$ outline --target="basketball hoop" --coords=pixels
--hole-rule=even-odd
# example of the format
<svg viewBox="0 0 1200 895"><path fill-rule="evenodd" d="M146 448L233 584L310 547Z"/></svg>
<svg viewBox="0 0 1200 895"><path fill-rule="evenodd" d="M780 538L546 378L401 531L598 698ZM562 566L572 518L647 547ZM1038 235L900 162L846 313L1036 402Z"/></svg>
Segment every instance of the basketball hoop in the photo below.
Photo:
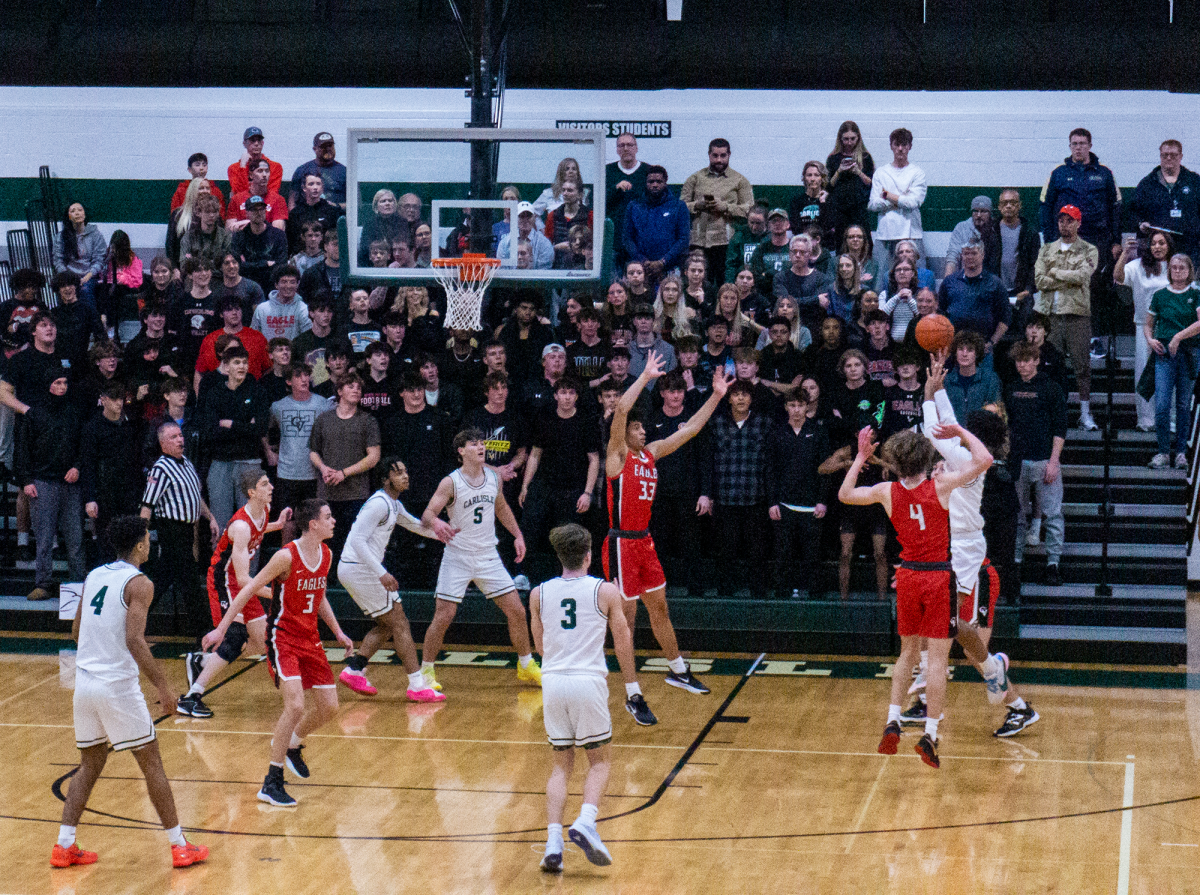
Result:
<svg viewBox="0 0 1200 895"><path fill-rule="evenodd" d="M445 328L477 331L482 329L481 310L484 293L501 264L501 260L478 253L464 253L460 258L435 258L430 260L431 268L448 295Z"/></svg>

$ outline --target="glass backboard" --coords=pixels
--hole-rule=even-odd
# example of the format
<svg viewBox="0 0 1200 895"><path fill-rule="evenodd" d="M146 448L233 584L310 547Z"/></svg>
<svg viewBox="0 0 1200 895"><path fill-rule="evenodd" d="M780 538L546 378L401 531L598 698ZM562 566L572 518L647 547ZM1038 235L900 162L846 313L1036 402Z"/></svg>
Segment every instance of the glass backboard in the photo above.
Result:
<svg viewBox="0 0 1200 895"><path fill-rule="evenodd" d="M348 130L348 194L343 266L350 278L361 280L431 282L428 259L461 255L463 251L479 251L503 261L495 280L525 280L552 284L593 283L601 279L605 265L605 135L603 131L472 129L352 129ZM472 163L483 195L472 195ZM416 258L411 263L401 245L406 239ZM577 168L582 196L573 180L571 167ZM472 143L484 148L473 161Z"/></svg>

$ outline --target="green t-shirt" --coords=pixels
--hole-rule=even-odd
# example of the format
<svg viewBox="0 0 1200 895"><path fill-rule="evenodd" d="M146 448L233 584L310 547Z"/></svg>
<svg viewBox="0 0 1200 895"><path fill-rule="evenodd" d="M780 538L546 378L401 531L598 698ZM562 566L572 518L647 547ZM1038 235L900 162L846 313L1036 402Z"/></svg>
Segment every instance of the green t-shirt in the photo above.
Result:
<svg viewBox="0 0 1200 895"><path fill-rule="evenodd" d="M1149 313L1155 316L1154 337L1165 343L1185 328L1197 322L1200 305L1200 292L1194 286L1190 286L1180 294L1166 287L1155 292L1151 299ZM1200 337L1193 337L1183 342L1183 347L1195 349L1200 346Z"/></svg>

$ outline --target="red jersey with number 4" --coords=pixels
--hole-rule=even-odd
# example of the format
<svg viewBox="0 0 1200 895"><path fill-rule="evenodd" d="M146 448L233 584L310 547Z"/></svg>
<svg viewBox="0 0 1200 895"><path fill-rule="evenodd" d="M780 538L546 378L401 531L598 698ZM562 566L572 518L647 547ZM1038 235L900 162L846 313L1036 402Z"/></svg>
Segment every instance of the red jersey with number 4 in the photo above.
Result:
<svg viewBox="0 0 1200 895"><path fill-rule="evenodd" d="M902 548L900 560L909 562L944 563L950 560L949 512L939 501L933 479L927 479L915 488L909 489L899 482L891 482L891 520Z"/></svg>
<svg viewBox="0 0 1200 895"><path fill-rule="evenodd" d="M211 560L209 574L209 587L216 585L218 581L223 581L226 591L231 597L235 597L245 582L239 582L232 562L233 543L228 525L220 538ZM230 520L230 526L237 521L244 521L250 528L250 538L247 546L250 559L252 560L261 544L268 522L268 514L264 513L261 524L255 521L248 511L247 507L243 505Z"/></svg>
<svg viewBox="0 0 1200 895"><path fill-rule="evenodd" d="M287 639L307 643L319 642L318 619L318 609L326 594L327 577L331 562L331 551L324 543L320 545L320 556L315 568L310 567L304 560L297 541L292 541L285 547L291 555L291 571L285 579L274 583L271 610L269 616L271 631L269 636L284 635Z"/></svg>
<svg viewBox="0 0 1200 895"><path fill-rule="evenodd" d="M657 484L657 474L654 458L646 451L636 453L629 451L620 474L607 479L607 492L610 528L625 531L643 531L649 528L652 506Z"/></svg>

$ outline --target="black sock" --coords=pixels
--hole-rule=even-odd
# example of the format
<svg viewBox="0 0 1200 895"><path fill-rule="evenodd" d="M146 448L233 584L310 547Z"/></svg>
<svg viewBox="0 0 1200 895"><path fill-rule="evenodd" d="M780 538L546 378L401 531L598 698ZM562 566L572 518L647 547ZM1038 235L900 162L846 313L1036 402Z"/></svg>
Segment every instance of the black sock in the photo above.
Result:
<svg viewBox="0 0 1200 895"><path fill-rule="evenodd" d="M283 767L275 764L270 764L267 776L267 781L283 782Z"/></svg>
<svg viewBox="0 0 1200 895"><path fill-rule="evenodd" d="M366 667L368 663L368 658L360 655L349 656L345 661L348 667L357 672L362 672Z"/></svg>

